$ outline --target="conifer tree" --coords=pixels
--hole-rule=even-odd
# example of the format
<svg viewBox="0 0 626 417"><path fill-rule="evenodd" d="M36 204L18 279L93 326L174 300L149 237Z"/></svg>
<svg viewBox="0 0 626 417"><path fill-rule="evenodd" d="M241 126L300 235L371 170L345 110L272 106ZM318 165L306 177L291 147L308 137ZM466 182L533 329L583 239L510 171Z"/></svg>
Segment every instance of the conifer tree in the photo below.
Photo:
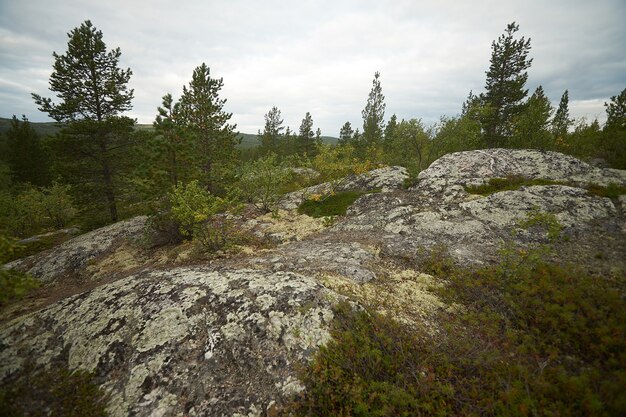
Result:
<svg viewBox="0 0 626 417"><path fill-rule="evenodd" d="M383 144L386 151L391 149L393 143L395 138L397 127L398 129L397 115L393 114L390 119L385 128L384 136L384 140Z"/></svg>
<svg viewBox="0 0 626 417"><path fill-rule="evenodd" d="M202 172L204 182L208 189L213 192L221 190L227 178L232 172L237 155L236 146L239 142L235 129L236 125L229 124L232 114L223 110L227 99L219 99L219 93L223 86L223 78L218 79L210 77L210 68L203 62L201 65L194 69L191 81L188 86L184 86L179 103L180 115L182 124L189 133L196 147L196 163Z"/></svg>
<svg viewBox="0 0 626 417"><path fill-rule="evenodd" d="M553 145L553 138L549 130L550 118L553 110L550 101L546 96L542 87L540 85L526 103L522 112L515 116L513 120L513 134L507 143L508 148L509 147L543 149L550 149Z"/></svg>
<svg viewBox="0 0 626 417"><path fill-rule="evenodd" d="M385 97L382 93L382 89L380 81L380 73L376 71L372 84L372 88L369 94L366 105L362 112L363 122L363 127L362 142L365 147L378 146L382 140L384 125L384 116L386 104L384 103Z"/></svg>
<svg viewBox="0 0 626 417"><path fill-rule="evenodd" d="M626 130L626 88L619 95L611 97L611 102L603 104L606 106L607 121L604 128L611 130Z"/></svg>
<svg viewBox="0 0 626 417"><path fill-rule="evenodd" d="M514 36L520 27L514 22L507 26L505 33L500 36L498 40L492 43L492 53L485 86L486 92L480 97L489 110L482 115L482 123L486 138L487 146L492 147L503 146L512 133L512 119L524 109L524 102L529 90L524 88L528 77L526 70L531 66L532 60L528 58L530 47L530 38L515 39Z"/></svg>
<svg viewBox="0 0 626 417"><path fill-rule="evenodd" d="M311 115L308 111L301 123L299 130L299 134L298 139L300 143L299 148L300 153L310 156L312 156L314 149L314 141L313 120Z"/></svg>
<svg viewBox="0 0 626 417"><path fill-rule="evenodd" d="M274 105L265 116L265 124L263 132L259 132L260 148L262 154L278 153L281 143L281 132L286 128L282 126L283 120L281 117L281 111Z"/></svg>
<svg viewBox="0 0 626 417"><path fill-rule="evenodd" d="M565 90L560 100L559 106L556 112L552 121L552 134L556 140L563 140L567 133L569 128L573 121L569 116L569 112L568 105L569 101L568 96L568 90Z"/></svg>
<svg viewBox="0 0 626 417"><path fill-rule="evenodd" d="M103 200L108 208L110 221L118 220L118 198L121 191L120 179L123 175L126 149L131 143L134 120L121 115L130 109L134 91L126 86L132 74L130 69L124 70L118 67L121 54L119 47L108 52L101 33L87 20L68 34L69 40L66 54L52 53L55 60L49 82L51 91L55 93L60 101L54 104L51 98L45 98L37 94L31 94L39 108L63 126L61 133L52 143L57 173L64 177L65 181L73 184L84 202L97 202Z"/></svg>
<svg viewBox="0 0 626 417"><path fill-rule="evenodd" d="M353 135L354 131L352 128L351 124L348 120L341 128L339 134L339 139L338 144L341 145L345 145L351 142Z"/></svg>
<svg viewBox="0 0 626 417"><path fill-rule="evenodd" d="M42 147L41 140L38 134L33 128L27 118L23 116L21 121L14 115L10 123L10 127L6 134L6 161L12 175L14 182L23 182L38 186L45 186L50 184L50 178L48 160Z"/></svg>

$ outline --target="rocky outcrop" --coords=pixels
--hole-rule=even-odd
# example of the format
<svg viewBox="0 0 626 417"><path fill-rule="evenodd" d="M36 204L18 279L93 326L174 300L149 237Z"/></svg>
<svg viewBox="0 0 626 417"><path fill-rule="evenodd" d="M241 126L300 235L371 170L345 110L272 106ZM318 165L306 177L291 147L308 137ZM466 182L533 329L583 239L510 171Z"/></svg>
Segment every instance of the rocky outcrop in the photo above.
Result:
<svg viewBox="0 0 626 417"><path fill-rule="evenodd" d="M385 167L374 170L358 175L351 175L335 183L328 182L305 188L301 190L289 193L282 197L278 204L281 209L290 210L296 209L305 199L312 195L317 194L322 195L331 193L331 191L339 192L346 191L365 191L380 190L384 192L402 188L406 179L410 176L404 167L392 166L394 167Z"/></svg>
<svg viewBox="0 0 626 417"><path fill-rule="evenodd" d="M307 358L329 338L328 326L333 317L331 306L337 296L309 277L291 273L246 270L218 271L200 267L145 272L67 299L36 313L5 325L0 331L0 380L6 381L27 363L35 369L50 367L54 364L95 372L96 380L109 395L109 412L114 416L187 415L191 416L250 415L260 416L281 404L282 399L289 398L302 389L296 376L295 365Z"/></svg>
<svg viewBox="0 0 626 417"><path fill-rule="evenodd" d="M419 272L420 261L433 251L444 247L458 264L471 265L493 262L505 241L520 246L548 243L557 246L556 255L565 260L574 259L590 268L607 266L621 273L626 270L625 196L611 199L590 194L584 187L590 184L626 184L626 172L593 167L571 157L552 152L495 149L447 154L420 174L418 183L409 190L401 189L407 172L397 167L381 169L334 184L338 190L363 190L380 189L384 192L364 195L332 227L318 220L294 227L300 216L292 212L250 219L243 225L249 232L274 239L276 247L211 260L211 264L159 269L139 261L133 274L62 300L30 314L0 325L0 382L9 384L23 369L44 369L54 365L94 371L96 381L110 396L109 410L113 416L203 415L244 416L275 415L289 398L302 389L295 370L328 340L333 304L344 297L380 308L405 323L435 332L434 312L448 307L429 288L445 284ZM146 219L139 218L85 234L39 256L14 263L52 284L63 274L90 275L94 258L99 265L116 265L127 258L114 250L119 241L139 236ZM468 193L466 186L486 183L490 178L511 176L553 180L559 184L529 185L484 196ZM330 183L287 195L281 202L283 207L295 209L305 194L324 193ZM104 267L98 269L99 276L113 273Z"/></svg>
<svg viewBox="0 0 626 417"><path fill-rule="evenodd" d="M116 244L125 239L141 237L147 221L147 216L140 216L135 218L110 225L90 232L70 240L52 249L36 255L7 264L7 268L22 270L29 273L44 282L51 282L65 275L79 273L87 267L89 262L111 250Z"/></svg>

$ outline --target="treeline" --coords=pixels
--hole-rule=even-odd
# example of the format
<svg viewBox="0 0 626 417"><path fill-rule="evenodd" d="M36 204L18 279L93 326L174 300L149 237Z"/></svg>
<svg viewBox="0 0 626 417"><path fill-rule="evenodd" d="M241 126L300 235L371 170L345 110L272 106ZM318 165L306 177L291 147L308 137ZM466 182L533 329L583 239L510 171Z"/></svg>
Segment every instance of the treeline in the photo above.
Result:
<svg viewBox="0 0 626 417"><path fill-rule="evenodd" d="M54 55L53 72L48 83L57 100L32 94L38 108L57 122L60 132L52 136L40 138L25 117L20 120L14 116L9 130L0 141L0 233L21 237L78 222L85 230L137 214L163 212L165 196L185 195L185 188L193 183L193 190L204 193L203 204L208 207L210 202L240 201L255 203L264 210L270 210L278 194L315 181L322 181L386 164L406 166L414 177L438 157L451 152L492 147L534 148L560 151L587 159L596 158L615 168L626 169L626 89L606 103L607 121L603 127L596 121L574 121L569 114L568 90L564 92L557 108L553 108L541 85L530 96L526 86L530 65L530 39L516 36L519 27L513 22L492 45L492 54L484 92L476 95L471 91L458 116L443 116L438 123L427 125L420 119L398 120L395 114L385 120L386 106L378 71L374 76L371 89L362 113L363 125L359 129L346 122L339 131L339 142L335 147L321 142L322 131L314 125L313 116L307 111L296 131L284 125L280 109L274 106L266 113L264 129L258 132L258 147L248 150L238 149L239 137L231 114L224 110L226 99L220 97L224 79L213 77L208 66L203 63L194 70L190 82L182 88L178 101L167 91L157 111L152 131L135 129L136 122L123 114L131 109L134 92L127 86L133 71L119 67L120 49L107 50L102 33L88 20L68 34L67 52ZM312 172L295 168L310 168L322 174L315 179L297 173Z"/></svg>

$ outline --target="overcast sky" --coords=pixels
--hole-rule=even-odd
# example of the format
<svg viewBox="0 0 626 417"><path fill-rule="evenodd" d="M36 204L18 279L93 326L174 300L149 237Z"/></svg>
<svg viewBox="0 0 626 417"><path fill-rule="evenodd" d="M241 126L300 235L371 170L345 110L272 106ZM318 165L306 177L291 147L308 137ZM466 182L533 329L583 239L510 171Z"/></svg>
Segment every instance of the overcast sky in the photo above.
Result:
<svg viewBox="0 0 626 417"><path fill-rule="evenodd" d="M49 121L46 115L38 111L29 93L53 97L47 86L53 63L52 51L62 54L67 50L67 32L89 19L102 32L108 48L121 47L121 66L133 69L130 85L136 91L130 116L142 123L152 123L163 94L181 95L182 87L190 81L193 69L204 61L210 68L212 76L224 78L224 87L220 95L228 100L226 107L241 132L254 133L263 128L264 116L273 105L281 109L285 124L297 129L306 112L311 112L315 125L326 135L336 136L345 120L362 129L361 115L375 71L379 71L387 106L385 120L395 112L399 119L420 118L430 124L443 115L456 116L469 91L482 92L491 52L491 44L513 20L520 25L519 35L531 38L532 63L527 87L531 90L541 84L555 107L565 89L569 90L571 115L605 120L603 103L626 87L626 0L422 1L368 1L180 0L176 1L102 0L0 0L0 117L25 114L31 121Z"/></svg>

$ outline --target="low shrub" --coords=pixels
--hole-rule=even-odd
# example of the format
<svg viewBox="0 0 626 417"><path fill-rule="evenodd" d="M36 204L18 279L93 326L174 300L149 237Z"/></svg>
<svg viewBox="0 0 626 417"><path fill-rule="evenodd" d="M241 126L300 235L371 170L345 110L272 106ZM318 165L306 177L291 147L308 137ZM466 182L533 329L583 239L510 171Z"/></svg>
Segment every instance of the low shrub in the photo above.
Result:
<svg viewBox="0 0 626 417"><path fill-rule="evenodd" d="M20 249L15 240L4 235L0 234L0 307L11 300L19 299L25 295L31 290L39 286L39 282L28 274L3 267L3 264L15 258L15 252Z"/></svg>
<svg viewBox="0 0 626 417"><path fill-rule="evenodd" d="M439 415L524 416L617 416L626 415L626 398L623 394L626 381L626 282L622 279L591 276L579 268L549 263L532 250L507 248L500 264L471 270L450 266L441 252L433 252L433 271L441 271L448 284L436 290L443 299L464 307L441 313L439 331L435 335L404 327L391 317L367 311L355 311L347 305L337 307L332 341L320 350L310 365L301 374L307 390L288 409L296 415L337 416L386 416L390 415L423 416Z"/></svg>
<svg viewBox="0 0 626 417"><path fill-rule="evenodd" d="M105 393L94 383L92 374L80 370L72 372L66 369L53 369L24 376L10 386L0 387L0 416L13 417L40 416L89 417L107 417Z"/></svg>

